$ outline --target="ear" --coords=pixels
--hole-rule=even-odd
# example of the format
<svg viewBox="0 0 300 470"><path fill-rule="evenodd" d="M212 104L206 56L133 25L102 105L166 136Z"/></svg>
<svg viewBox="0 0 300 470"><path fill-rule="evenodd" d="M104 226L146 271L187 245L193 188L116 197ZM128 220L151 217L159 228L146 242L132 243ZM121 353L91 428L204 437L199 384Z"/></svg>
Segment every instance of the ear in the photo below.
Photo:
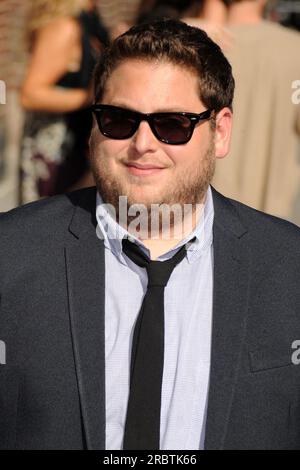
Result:
<svg viewBox="0 0 300 470"><path fill-rule="evenodd" d="M216 158L224 158L228 154L230 146L231 135L232 127L232 117L233 119L232 111L226 107L217 113L216 117L215 140L215 144Z"/></svg>

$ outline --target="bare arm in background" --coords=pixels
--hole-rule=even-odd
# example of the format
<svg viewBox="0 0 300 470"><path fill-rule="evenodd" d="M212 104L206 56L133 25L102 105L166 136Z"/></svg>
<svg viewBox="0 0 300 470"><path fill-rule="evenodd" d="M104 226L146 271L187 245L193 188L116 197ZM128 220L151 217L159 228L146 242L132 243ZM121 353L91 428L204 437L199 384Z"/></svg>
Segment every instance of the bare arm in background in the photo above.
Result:
<svg viewBox="0 0 300 470"><path fill-rule="evenodd" d="M70 112L80 108L89 102L89 91L84 89L66 89L54 85L66 72L78 70L81 58L81 33L80 26L75 19L65 17L53 21L38 32L36 36L26 77L21 92L21 103L24 108L30 110L53 112Z"/></svg>

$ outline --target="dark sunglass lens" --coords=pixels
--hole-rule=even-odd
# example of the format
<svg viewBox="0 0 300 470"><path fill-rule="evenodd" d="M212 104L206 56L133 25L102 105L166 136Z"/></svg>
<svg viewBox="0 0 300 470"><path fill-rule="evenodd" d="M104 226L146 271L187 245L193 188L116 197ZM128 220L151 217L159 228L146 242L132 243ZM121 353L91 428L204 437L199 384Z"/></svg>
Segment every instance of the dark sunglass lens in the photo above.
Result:
<svg viewBox="0 0 300 470"><path fill-rule="evenodd" d="M129 138L133 133L136 125L136 121L132 114L128 112L122 110L105 108L100 111L100 121L101 127L104 133L109 137L119 139L125 138Z"/></svg>
<svg viewBox="0 0 300 470"><path fill-rule="evenodd" d="M165 141L171 143L183 143L189 140L191 131L191 121L187 116L183 116L174 114L169 115L155 116L153 123L156 131L159 137Z"/></svg>

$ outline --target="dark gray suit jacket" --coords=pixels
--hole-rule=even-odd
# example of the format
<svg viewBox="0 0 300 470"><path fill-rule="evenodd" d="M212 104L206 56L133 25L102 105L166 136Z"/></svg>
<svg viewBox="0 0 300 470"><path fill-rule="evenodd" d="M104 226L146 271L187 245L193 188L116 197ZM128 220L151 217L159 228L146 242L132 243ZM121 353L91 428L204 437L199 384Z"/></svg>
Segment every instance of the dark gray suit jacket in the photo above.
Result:
<svg viewBox="0 0 300 470"><path fill-rule="evenodd" d="M0 339L6 345L6 364L0 364L0 449L105 449L105 361L104 330L105 271L103 242L95 235L95 187L36 202L0 215ZM228 199L213 190L215 214L214 231L214 288L211 368L205 449L300 449L300 367L292 363L292 343L300 338L300 229L289 223L256 211L237 202Z"/></svg>

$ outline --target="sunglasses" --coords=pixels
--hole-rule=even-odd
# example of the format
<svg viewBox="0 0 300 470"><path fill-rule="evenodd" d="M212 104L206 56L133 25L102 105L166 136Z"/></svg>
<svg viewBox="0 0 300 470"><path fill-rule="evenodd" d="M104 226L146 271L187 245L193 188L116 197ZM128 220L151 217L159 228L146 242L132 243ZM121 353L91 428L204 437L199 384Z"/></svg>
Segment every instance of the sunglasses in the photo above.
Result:
<svg viewBox="0 0 300 470"><path fill-rule="evenodd" d="M187 143L191 139L196 124L202 121L210 119L212 110L207 110L199 114L186 112L168 112L148 113L146 114L110 105L102 104L96 104L91 107L97 121L100 132L105 136L116 140L128 139L134 135L142 121L147 121L155 137L161 142L173 145L178 145Z"/></svg>

